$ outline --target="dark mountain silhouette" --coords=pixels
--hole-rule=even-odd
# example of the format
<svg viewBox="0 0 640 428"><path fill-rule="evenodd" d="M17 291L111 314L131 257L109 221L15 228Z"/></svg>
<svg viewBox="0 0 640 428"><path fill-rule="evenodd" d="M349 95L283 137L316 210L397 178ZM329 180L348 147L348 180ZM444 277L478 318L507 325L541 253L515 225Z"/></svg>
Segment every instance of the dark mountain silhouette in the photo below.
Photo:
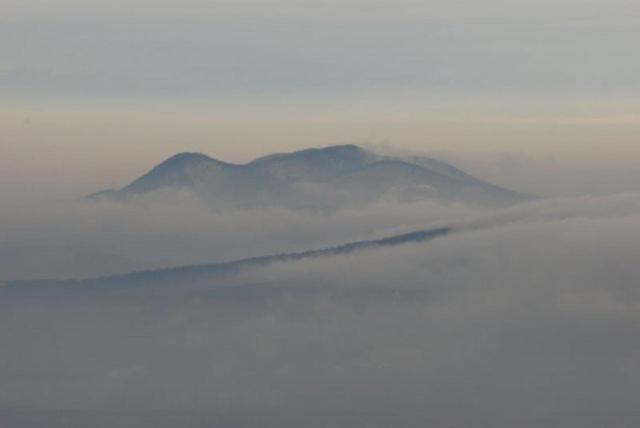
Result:
<svg viewBox="0 0 640 428"><path fill-rule="evenodd" d="M412 157L404 158L379 155L354 145L341 145L262 157L246 164L233 164L220 161L199 153L183 153L173 156L121 189L102 191L89 196L90 199L106 198L111 200L126 201L163 189L187 189L216 208L249 208L261 206L282 206L294 209L333 209L367 205L384 197L399 201L410 201L428 199L464 202L494 206L505 206L526 199L525 195L490 184L441 161L424 157Z"/></svg>

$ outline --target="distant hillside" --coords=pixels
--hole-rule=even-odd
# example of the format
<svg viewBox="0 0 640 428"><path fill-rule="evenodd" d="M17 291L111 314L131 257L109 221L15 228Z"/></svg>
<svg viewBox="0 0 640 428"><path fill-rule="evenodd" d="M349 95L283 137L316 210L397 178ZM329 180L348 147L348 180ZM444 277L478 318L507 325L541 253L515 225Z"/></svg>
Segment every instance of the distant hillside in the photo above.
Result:
<svg viewBox="0 0 640 428"><path fill-rule="evenodd" d="M354 145L341 145L317 149L308 149L291 153L269 155L241 165L223 162L199 153L180 153L166 160L122 189L101 191L89 196L88 199L106 199L126 201L163 189L187 189L207 203L218 208L250 208L262 206L281 206L293 209L334 209L365 206L384 198L399 202L431 199L442 201L452 201L500 207L510 205L527 198L523 194L497 186L474 177L446 163L426 157L403 158L379 155Z"/></svg>

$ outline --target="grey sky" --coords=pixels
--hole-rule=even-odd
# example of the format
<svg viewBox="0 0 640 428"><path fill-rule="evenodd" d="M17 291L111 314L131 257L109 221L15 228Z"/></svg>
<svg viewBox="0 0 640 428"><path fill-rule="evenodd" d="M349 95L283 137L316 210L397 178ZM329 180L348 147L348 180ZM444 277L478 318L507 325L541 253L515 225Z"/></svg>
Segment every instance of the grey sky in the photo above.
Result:
<svg viewBox="0 0 640 428"><path fill-rule="evenodd" d="M377 91L398 88L452 92L485 91L527 91L568 92L637 91L640 62L628 43L640 36L639 7L628 1L573 1L543 2L535 1L435 2L393 1L301 2L285 1L239 2L148 2L139 0L127 3L54 1L49 3L8 1L0 30L0 86L10 93L31 93L55 95L132 94L194 96L258 92Z"/></svg>

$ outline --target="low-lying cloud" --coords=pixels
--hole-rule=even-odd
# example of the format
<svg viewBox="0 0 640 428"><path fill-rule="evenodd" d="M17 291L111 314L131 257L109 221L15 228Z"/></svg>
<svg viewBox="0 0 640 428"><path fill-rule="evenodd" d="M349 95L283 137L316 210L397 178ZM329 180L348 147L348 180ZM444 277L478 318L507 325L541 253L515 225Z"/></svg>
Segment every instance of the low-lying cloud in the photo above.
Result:
<svg viewBox="0 0 640 428"><path fill-rule="evenodd" d="M481 208L455 204L444 205L433 202L400 203L383 199L372 206L329 212L301 211L275 207L240 210L218 210L204 205L188 191L159 191L128 204L111 203L107 201L70 203L32 202L10 204L0 214L0 280L17 279L60 278L94 276L180 265L209 263L284 252L299 251L390 235L418 228L442 225L488 211Z"/></svg>
<svg viewBox="0 0 640 428"><path fill-rule="evenodd" d="M0 416L12 427L85 425L95 427L221 426L230 427L364 426L449 427L636 427L640 421L638 394L640 353L637 337L640 303L636 280L640 275L640 199L636 193L605 198L544 201L490 216L470 218L449 236L423 243L249 269L231 277L212 277L210 284L135 287L22 289L13 286L0 289L0 322L0 340L6 345L0 355Z"/></svg>

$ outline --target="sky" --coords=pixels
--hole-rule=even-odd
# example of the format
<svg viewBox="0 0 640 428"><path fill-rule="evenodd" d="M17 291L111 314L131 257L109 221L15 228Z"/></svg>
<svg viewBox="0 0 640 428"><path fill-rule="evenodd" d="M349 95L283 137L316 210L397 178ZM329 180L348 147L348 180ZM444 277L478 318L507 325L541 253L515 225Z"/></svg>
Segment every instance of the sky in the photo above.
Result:
<svg viewBox="0 0 640 428"><path fill-rule="evenodd" d="M224 160L243 162L267 153L343 143L358 143L390 151L420 152L447 160L499 184L546 196L567 196L637 190L639 176L635 164L640 153L636 139L640 125L640 104L638 100L640 61L630 44L640 36L640 7L636 2L620 0L498 1L294 1L290 0L246 1L70 1L1 0L0 39L0 179L0 195L39 193L60 199L124 184L163 159L180 151L200 151Z"/></svg>

